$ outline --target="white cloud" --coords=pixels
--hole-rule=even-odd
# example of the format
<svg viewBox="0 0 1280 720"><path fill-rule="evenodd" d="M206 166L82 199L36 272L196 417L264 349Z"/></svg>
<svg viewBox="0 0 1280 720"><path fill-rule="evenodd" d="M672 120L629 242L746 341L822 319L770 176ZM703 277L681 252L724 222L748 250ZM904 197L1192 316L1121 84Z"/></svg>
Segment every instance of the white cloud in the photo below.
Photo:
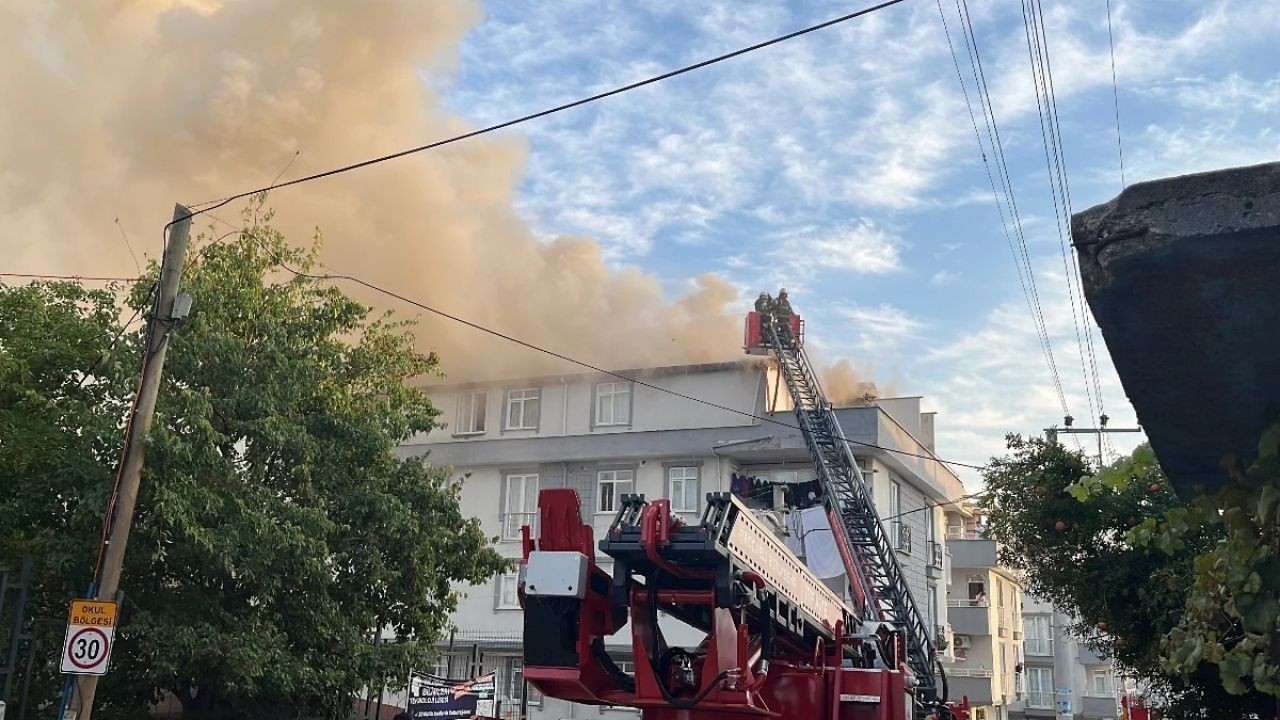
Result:
<svg viewBox="0 0 1280 720"><path fill-rule="evenodd" d="M770 262L784 265L800 275L812 275L823 270L840 270L861 274L885 274L903 270L901 255L902 239L869 220L864 219L855 224L834 228L807 228L787 235L780 243L777 249L769 253Z"/></svg>
<svg viewBox="0 0 1280 720"><path fill-rule="evenodd" d="M931 286L939 287L949 285L953 283L960 277L960 273L941 269L932 274L929 281Z"/></svg>

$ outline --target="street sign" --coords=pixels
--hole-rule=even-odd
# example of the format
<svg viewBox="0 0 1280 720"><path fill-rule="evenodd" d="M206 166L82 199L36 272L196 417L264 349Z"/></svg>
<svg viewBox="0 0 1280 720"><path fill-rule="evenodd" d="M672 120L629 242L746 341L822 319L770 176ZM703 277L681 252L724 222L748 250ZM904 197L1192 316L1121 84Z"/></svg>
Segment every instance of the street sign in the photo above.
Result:
<svg viewBox="0 0 1280 720"><path fill-rule="evenodd" d="M116 624L117 608L116 603L110 602L77 599L71 602L66 636L64 640L60 672L71 674L90 675L102 675L106 673Z"/></svg>

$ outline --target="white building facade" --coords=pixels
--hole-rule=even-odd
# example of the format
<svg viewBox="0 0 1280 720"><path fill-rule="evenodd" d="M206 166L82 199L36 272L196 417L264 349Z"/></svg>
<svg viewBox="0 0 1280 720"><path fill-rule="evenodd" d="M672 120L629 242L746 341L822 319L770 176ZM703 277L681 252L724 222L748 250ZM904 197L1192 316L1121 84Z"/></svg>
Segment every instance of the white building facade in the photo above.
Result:
<svg viewBox="0 0 1280 720"><path fill-rule="evenodd" d="M1120 694L1123 686L1112 661L1095 653L1086 642L1073 636L1070 618L1034 596L1027 596L1023 611L1024 693L1013 707L1012 717L1022 719L1071 717L1075 720L1114 720L1120 716Z"/></svg>
<svg viewBox="0 0 1280 720"><path fill-rule="evenodd" d="M462 513L480 519L486 533L498 539L497 550L514 561L520 557L520 526L534 522L539 489L572 487L580 497L582 518L593 525L597 542L612 520L622 494L641 493L650 499L667 498L688 522L697 523L707 493L730 491L734 476L750 478L754 489L743 493L750 505L764 509L783 495L778 486L799 490L815 478L806 448L771 365L758 358L737 362L617 371L629 381L605 374L583 374L431 387L428 392L447 425L400 447L402 455L425 456L433 465L450 466L461 487ZM958 478L933 457L933 414L921 413L920 398L893 398L836 411L870 485L878 509L899 550L899 560L920 611L942 636L947 624L947 580L943 504L965 493ZM520 671L522 624L514 569L482 585L465 587L436 671L456 678L496 671L501 718L610 718L627 710L576 705L541 696L523 683ZM610 653L629 671L630 636L625 630L609 640ZM696 634L671 628L673 642L696 643ZM827 581L839 593L847 587L842 574ZM600 555L597 560L610 571L610 558Z"/></svg>

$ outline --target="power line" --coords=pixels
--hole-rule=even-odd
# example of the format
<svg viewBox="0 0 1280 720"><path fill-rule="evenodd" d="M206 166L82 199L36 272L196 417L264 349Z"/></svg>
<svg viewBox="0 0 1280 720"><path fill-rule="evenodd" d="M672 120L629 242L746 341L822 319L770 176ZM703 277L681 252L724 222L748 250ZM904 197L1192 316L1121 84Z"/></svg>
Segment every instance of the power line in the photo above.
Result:
<svg viewBox="0 0 1280 720"><path fill-rule="evenodd" d="M1050 377L1064 415L1070 414L1038 296L1024 232L996 121L977 46L977 39L968 16L966 2L962 10L961 0L956 0L955 5L978 98L982 109L989 143L996 160L998 172L993 175L985 146L979 130L944 10L939 0L937 6L956 74L961 87L975 137L989 182L1025 300L1049 371ZM997 189L996 176L1000 176L1001 186L1009 206L1008 221ZM1010 234L1009 225L1013 226L1014 234ZM1020 259L1018 250L1019 246L1023 251ZM1014 235L1019 239L1015 244Z"/></svg>
<svg viewBox="0 0 1280 720"><path fill-rule="evenodd" d="M138 282L148 279L144 277L94 276L36 273L20 273L0 272L0 277L11 277L29 279L84 281L125 282Z"/></svg>
<svg viewBox="0 0 1280 720"><path fill-rule="evenodd" d="M215 200L192 204L191 207L205 205L209 206L193 212L193 216L221 207L235 200L276 189L292 186L347 172L429 150L496 131L594 102L672 78L848 21L897 4L905 0L886 0L875 5L762 42L600 93L476 130L426 144L335 168L281 183L273 183L265 187L238 193Z"/></svg>
<svg viewBox="0 0 1280 720"><path fill-rule="evenodd" d="M1113 83L1113 95L1115 115L1117 145L1119 157L1119 165L1122 190L1126 187L1123 152L1121 137L1120 112L1118 98L1118 90L1112 22L1111 4L1110 0L1106 0L1106 9L1110 60Z"/></svg>
<svg viewBox="0 0 1280 720"><path fill-rule="evenodd" d="M1080 358L1082 375L1091 416L1101 418L1105 413L1097 362L1082 284L1074 256L1067 248L1066 235L1069 231L1072 208L1072 201L1065 161L1065 152L1056 100L1046 26L1040 0L1023 0L1022 11L1028 46L1028 52L1045 150L1046 165L1054 207L1060 249ZM1095 397L1097 410L1094 415Z"/></svg>
<svg viewBox="0 0 1280 720"><path fill-rule="evenodd" d="M1037 18L1035 0L1023 0L1021 6L1024 28L1042 138L1046 168L1065 279L1067 287L1087 403L1090 417L1096 417L1093 395L1090 386L1085 354L1085 344L1081 336L1079 312L1076 305L1077 299L1072 279L1063 224L1065 216L1069 228L1070 216L1070 199L1066 181L1065 168L1058 139L1056 120L1056 103L1051 104L1052 90L1046 72L1047 44L1042 35L1042 22Z"/></svg>
<svg viewBox="0 0 1280 720"><path fill-rule="evenodd" d="M120 224L118 216L114 221L114 222L118 229L121 237L125 244L134 262L136 271L141 274L140 264L122 225Z"/></svg>
<svg viewBox="0 0 1280 720"><path fill-rule="evenodd" d="M591 364L556 351L513 336L431 306L352 275L337 273L315 274L293 269L250 232L245 232L246 236L252 239L270 255L274 264L295 276L315 280L345 280L476 330L572 364L640 386L741 416L794 430L803 431L800 427L766 416L728 406L657 385ZM987 467L958 461L944 460L933 455L886 447L833 434L821 433L821 435L853 444L905 456L935 461L943 464L964 467L981 471Z"/></svg>

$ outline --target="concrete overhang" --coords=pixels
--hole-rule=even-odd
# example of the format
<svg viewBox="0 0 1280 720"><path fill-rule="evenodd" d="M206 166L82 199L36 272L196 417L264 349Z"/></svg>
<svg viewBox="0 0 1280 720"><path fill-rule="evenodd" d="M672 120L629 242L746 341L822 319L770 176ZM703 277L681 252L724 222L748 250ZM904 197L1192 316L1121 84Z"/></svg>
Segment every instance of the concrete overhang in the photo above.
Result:
<svg viewBox="0 0 1280 720"><path fill-rule="evenodd" d="M1124 387L1164 469L1176 489L1186 497L1198 486L1210 491L1226 482L1222 463L1233 456L1246 465L1255 459L1262 431L1280 417L1280 289L1280 162L1137 183L1109 202L1073 215L1072 228L1084 291Z"/></svg>

